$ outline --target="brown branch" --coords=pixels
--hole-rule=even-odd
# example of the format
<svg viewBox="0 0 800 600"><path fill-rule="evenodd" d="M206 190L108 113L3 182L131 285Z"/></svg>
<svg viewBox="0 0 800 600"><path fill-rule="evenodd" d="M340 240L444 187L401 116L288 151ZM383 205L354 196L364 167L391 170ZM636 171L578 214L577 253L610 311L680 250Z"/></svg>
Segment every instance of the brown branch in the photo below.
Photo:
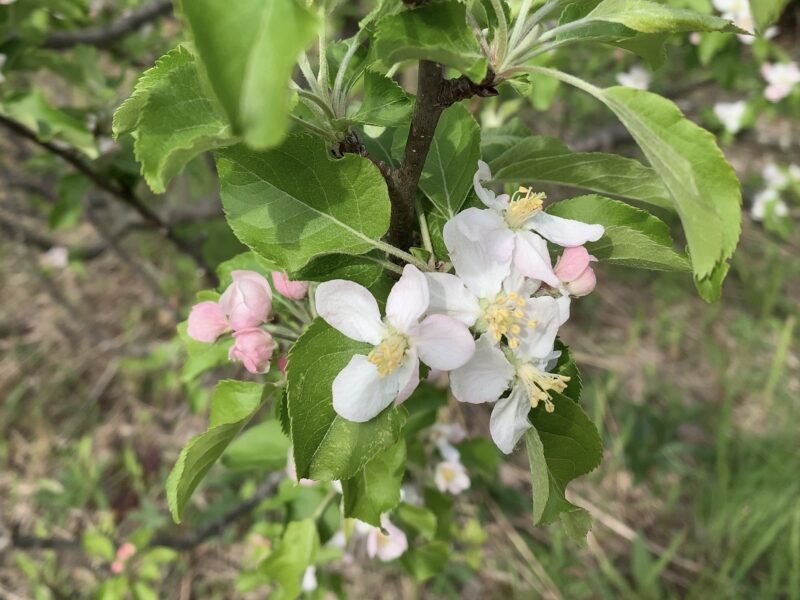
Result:
<svg viewBox="0 0 800 600"><path fill-rule="evenodd" d="M15 134L32 142L67 162L84 175L98 188L106 192L138 213L145 223L155 228L180 251L191 257L203 272L210 285L217 285L218 279L212 267L208 264L199 248L182 238L171 225L162 220L160 216L143 202L131 188L97 171L89 164L73 149L64 147L53 142L41 140L36 133L24 125L0 114L0 124Z"/></svg>
<svg viewBox="0 0 800 600"><path fill-rule="evenodd" d="M55 32L46 38L43 43L43 47L51 49L63 49L82 44L103 48L111 46L122 38L145 25L171 13L172 9L172 0L156 0L155 2L135 8L120 18L105 25L72 31Z"/></svg>

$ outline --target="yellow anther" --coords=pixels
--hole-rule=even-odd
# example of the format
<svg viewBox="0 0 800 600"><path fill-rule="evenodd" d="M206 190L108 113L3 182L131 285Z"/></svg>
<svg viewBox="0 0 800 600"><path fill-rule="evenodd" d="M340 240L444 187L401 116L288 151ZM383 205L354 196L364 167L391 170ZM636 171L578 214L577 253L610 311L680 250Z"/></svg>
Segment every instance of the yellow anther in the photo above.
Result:
<svg viewBox="0 0 800 600"><path fill-rule="evenodd" d="M521 328L519 325L515 324L511 326L510 330L512 334L518 334L521 332Z"/></svg>
<svg viewBox="0 0 800 600"><path fill-rule="evenodd" d="M509 203L506 213L506 221L511 229L518 229L522 227L527 219L537 212L542 209L543 202L546 197L545 193L535 193L529 188L522 187L514 195Z"/></svg>
<svg viewBox="0 0 800 600"><path fill-rule="evenodd" d="M368 354L368 361L375 364L381 377L388 375L398 368L402 362L408 347L408 339L404 335L397 333L393 333L386 338Z"/></svg>
<svg viewBox="0 0 800 600"><path fill-rule="evenodd" d="M508 344L509 346L512 350L518 348L519 344L519 340L517 338L513 337L509 339Z"/></svg>
<svg viewBox="0 0 800 600"><path fill-rule="evenodd" d="M527 326L531 328L535 327L538 325L538 321L531 319L527 321Z"/></svg>
<svg viewBox="0 0 800 600"><path fill-rule="evenodd" d="M550 391L560 393L565 390L571 377L543 371L528 362L517 369L517 375L523 382L528 390L530 405L534 408L541 402L545 402L545 410L549 413L554 412L555 408L550 395Z"/></svg>
<svg viewBox="0 0 800 600"><path fill-rule="evenodd" d="M508 299L512 301L518 301L519 297L517 293L515 292L510 292L508 295Z"/></svg>

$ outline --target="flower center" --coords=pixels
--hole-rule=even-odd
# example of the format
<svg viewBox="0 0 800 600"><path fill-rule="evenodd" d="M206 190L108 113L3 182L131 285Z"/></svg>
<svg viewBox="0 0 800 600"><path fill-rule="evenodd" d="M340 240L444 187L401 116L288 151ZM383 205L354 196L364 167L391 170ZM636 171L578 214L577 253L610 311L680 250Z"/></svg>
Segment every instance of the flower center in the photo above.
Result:
<svg viewBox="0 0 800 600"><path fill-rule="evenodd" d="M507 337L509 348L516 349L519 345L518 334L522 331L522 326L535 327L537 322L526 318L523 309L527 301L514 291L507 294L500 293L490 305L485 309L484 317L488 325L488 329L496 341L500 341L503 336Z"/></svg>
<svg viewBox="0 0 800 600"><path fill-rule="evenodd" d="M445 466L441 470L442 475L446 482L452 482L455 478L455 474L454 470L449 467Z"/></svg>
<svg viewBox="0 0 800 600"><path fill-rule="evenodd" d="M505 219L510 229L520 229L531 216L542 209L543 202L546 198L546 194L542 193L534 193L531 188L520 187L518 191L513 195L506 210Z"/></svg>
<svg viewBox="0 0 800 600"><path fill-rule="evenodd" d="M541 370L529 363L525 363L518 368L517 373L518 377L523 381L528 391L531 407L534 408L541 402L545 402L545 408L548 413L554 412L555 407L551 399L550 392L553 391L559 393L564 392L571 377L558 374L551 373Z"/></svg>
<svg viewBox="0 0 800 600"><path fill-rule="evenodd" d="M376 365L380 376L383 377L390 374L401 364L409 345L407 337L399 333L392 333L378 345L374 347L367 357L370 362Z"/></svg>

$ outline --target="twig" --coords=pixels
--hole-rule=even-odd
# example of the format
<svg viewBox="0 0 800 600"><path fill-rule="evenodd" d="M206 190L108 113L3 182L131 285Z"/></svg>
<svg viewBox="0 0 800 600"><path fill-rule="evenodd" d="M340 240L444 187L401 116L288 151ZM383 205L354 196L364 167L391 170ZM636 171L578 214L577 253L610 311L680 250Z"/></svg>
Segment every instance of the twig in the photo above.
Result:
<svg viewBox="0 0 800 600"><path fill-rule="evenodd" d="M216 274L203 256L201 250L178 235L176 231L138 197L131 188L121 184L117 181L109 178L97 171L89 164L73 149L63 147L55 143L39 139L36 133L24 125L0 114L0 124L20 137L30 140L42 148L61 158L87 177L96 187L108 193L119 201L127 205L138 213L145 222L158 229L164 237L174 244L180 251L191 257L203 272L207 280L213 285L217 285L218 281Z"/></svg>
<svg viewBox="0 0 800 600"><path fill-rule="evenodd" d="M117 20L104 25L72 31L56 32L47 37L43 43L43 47L51 49L64 49L83 44L102 48L106 48L112 45L120 39L163 16L169 15L172 11L172 0L157 0L150 4L135 8Z"/></svg>

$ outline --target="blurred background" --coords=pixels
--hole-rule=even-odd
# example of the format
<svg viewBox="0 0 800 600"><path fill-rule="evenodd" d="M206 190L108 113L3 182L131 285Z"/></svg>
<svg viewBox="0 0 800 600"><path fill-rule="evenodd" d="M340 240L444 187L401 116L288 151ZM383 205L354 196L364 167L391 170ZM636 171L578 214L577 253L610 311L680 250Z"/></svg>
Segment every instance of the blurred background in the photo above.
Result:
<svg viewBox="0 0 800 600"><path fill-rule="evenodd" d="M186 366L186 348L175 332L199 290L213 286L215 266L243 250L222 219L213 163L208 155L193 161L163 195L154 196L141 181L130 138L111 140L111 116L146 67L184 38L169 1L154 0L0 0L0 539L0 598L266 598L255 568L275 533L268 506L248 501L264 474L217 467L197 495L185 524L173 526L165 503L164 480L184 442L206 427L206 409L213 383L221 377L244 377L233 364L202 374ZM715 132L744 184L745 214L742 238L719 304L704 304L687 276L598 267L598 290L578 304L562 334L583 371L585 407L603 435L606 456L599 470L571 485L569 497L592 513L596 526L583 548L557 530L531 527L529 470L524 452L473 475L473 489L455 498L456 542L444 575L415 578L394 566L378 569L363 556L333 560L325 570L336 592L354 598L670 598L800 598L800 363L797 322L800 293L800 86L782 66L800 60L800 3L790 2L777 24L759 39L715 34L674 37L665 64L654 71L633 55L604 46L582 46L548 60L599 85L645 86L674 100L692 119ZM579 92L542 80L523 93L505 88L502 97L468 104L487 132L525 125L537 133L563 137L574 150L640 155L609 112ZM667 0L672 4L746 20L746 1ZM371 2L349 2L339 30L347 32ZM119 577L119 549L128 541L139 549ZM485 422L467 422L469 435L485 435ZM552 200L569 196L569 190L550 190ZM401 73L412 92L414 73Z"/></svg>

